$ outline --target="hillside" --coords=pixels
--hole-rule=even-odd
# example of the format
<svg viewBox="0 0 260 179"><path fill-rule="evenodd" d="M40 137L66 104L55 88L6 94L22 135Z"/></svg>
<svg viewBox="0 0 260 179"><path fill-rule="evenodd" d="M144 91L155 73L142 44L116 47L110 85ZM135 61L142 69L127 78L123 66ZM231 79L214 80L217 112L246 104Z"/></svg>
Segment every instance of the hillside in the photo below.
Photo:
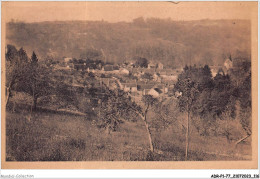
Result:
<svg viewBox="0 0 260 179"><path fill-rule="evenodd" d="M88 115L84 116L73 114L65 113L51 109L47 109L39 108L38 112L33 112L31 121L26 120L29 106L25 104L17 104L16 108L16 112L12 112L8 111L6 115L6 123L7 137L6 144L7 148L6 161L146 161L149 149L149 145L147 141L144 124L139 120L135 122L125 122L121 124L119 130L109 134L103 129L97 128L95 122L95 116ZM209 136L211 137L198 136L194 129L191 136L190 151L190 160L201 161L223 161L251 160L251 155L250 144L248 141L236 147L231 143L227 142L224 137L218 136L219 137ZM185 153L185 135L180 126L174 123L166 129L162 130L157 130L153 129L153 137L156 150L154 161L183 161Z"/></svg>
<svg viewBox="0 0 260 179"><path fill-rule="evenodd" d="M96 49L103 52L103 60L115 62L122 62L126 60L130 60L137 56L145 57L149 60L162 61L164 65L177 66L182 66L187 63L206 64L222 64L225 58L231 54L233 56L250 56L250 46L251 42L250 37L250 21L238 20L215 20L187 21L175 21L151 18L149 19L137 18L131 23L122 22L114 23L110 23L103 21L81 21L47 22L31 23L13 22L7 23L7 43L22 47L30 54L34 49L43 61L48 56L59 60L65 56L79 58L89 49Z"/></svg>

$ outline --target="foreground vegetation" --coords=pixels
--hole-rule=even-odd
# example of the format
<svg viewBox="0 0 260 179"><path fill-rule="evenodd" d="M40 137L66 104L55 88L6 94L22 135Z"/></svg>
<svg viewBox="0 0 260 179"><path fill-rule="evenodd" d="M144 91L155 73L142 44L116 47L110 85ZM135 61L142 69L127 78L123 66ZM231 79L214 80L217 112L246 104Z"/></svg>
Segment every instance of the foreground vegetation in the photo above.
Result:
<svg viewBox="0 0 260 179"><path fill-rule="evenodd" d="M39 111L33 113L30 123L26 117L29 113L30 106L26 110L25 105L17 105L16 112L7 112L6 121L7 141L7 147L6 160L9 161L102 161L142 161L151 159L147 154L149 150L149 144L144 136L146 136L144 127L141 121L131 122L126 122L120 125L120 130L107 134L104 129L98 128L94 121L95 116L81 116L73 114L48 110L39 109ZM198 135L195 130L191 130L190 160L250 160L251 155L250 150L250 141L243 142L235 148L234 143L230 143L223 137L205 137ZM175 124L162 131L152 130L156 150L153 160L172 161L180 161L185 159L185 131L180 130L179 126Z"/></svg>

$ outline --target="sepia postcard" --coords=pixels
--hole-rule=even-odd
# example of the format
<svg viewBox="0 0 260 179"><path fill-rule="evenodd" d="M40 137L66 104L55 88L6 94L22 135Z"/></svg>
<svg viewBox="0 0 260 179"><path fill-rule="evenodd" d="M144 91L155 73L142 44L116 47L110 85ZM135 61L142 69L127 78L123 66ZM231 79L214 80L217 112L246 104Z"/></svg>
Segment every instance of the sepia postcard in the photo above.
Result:
<svg viewBox="0 0 260 179"><path fill-rule="evenodd" d="M258 162L258 78L258 35L258 2L239 1L225 2L162 2L65 2L24 2L6 1L2 3L1 82L1 126L2 154L1 162L4 169L256 169Z"/></svg>

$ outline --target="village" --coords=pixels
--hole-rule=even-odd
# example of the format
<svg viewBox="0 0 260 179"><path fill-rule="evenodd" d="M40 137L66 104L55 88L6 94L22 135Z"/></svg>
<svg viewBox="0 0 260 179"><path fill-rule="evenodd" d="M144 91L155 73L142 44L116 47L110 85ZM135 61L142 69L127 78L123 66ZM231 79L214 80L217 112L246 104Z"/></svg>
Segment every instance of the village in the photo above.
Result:
<svg viewBox="0 0 260 179"><path fill-rule="evenodd" d="M110 90L118 89L122 90L128 94L134 100L139 103L144 95L150 95L160 100L171 97L173 95L172 90L177 80L178 76L182 71L182 68L171 69L173 68L165 68L162 63L149 62L146 67L136 66L133 61L129 62L125 62L121 64L103 64L99 61L98 64L92 64L96 62L87 63L87 60L81 60L77 61L70 58L64 58L62 63L58 63L53 66L56 71L71 72L79 72L83 74L94 77L95 81L101 84L105 84ZM73 87L84 87L84 77L80 79L75 76L68 75L66 78L72 78L68 81L70 81Z"/></svg>
<svg viewBox="0 0 260 179"><path fill-rule="evenodd" d="M203 47L199 47L203 51L198 54L195 48L190 54L188 50L179 52L178 47L168 48L174 44L163 41L151 47L148 40L146 45L134 46L130 48L123 46L118 50L113 48L109 49L104 44L102 35L99 45L95 44L91 45L93 40L89 40L88 47L78 44L80 48L67 47L71 52L61 51L50 46L57 53L47 53L40 48L35 48L31 53L29 48L10 44L6 44L6 114L7 152L6 161L179 161L248 160L252 159L251 146L252 127L251 102L251 57L245 52L225 52L221 54L205 53ZM136 40L129 38L129 42L135 44Z"/></svg>
<svg viewBox="0 0 260 179"><path fill-rule="evenodd" d="M68 85L75 87L81 88L83 89L87 83L86 82L86 77L92 77L92 86L95 84L96 87L103 85L106 85L109 89L113 90L118 89L122 90L128 94L136 103L141 104L141 100L144 95L150 95L157 99L161 101L167 99L181 95L177 92L173 93L174 84L178 81L178 75L183 71L183 67L175 68L165 67L161 62L157 62L157 63L153 61L149 62L147 60L147 66L143 67L138 66L135 61L125 62L121 64L117 64L105 63L100 60L95 61L87 59L82 59L78 60L73 58L64 57L62 62L52 65L55 71L61 71L60 76L64 76L61 78L67 78ZM231 70L235 70L237 65L238 66L246 60L242 59L233 59L229 56L222 65L213 65L209 66L213 77L220 73L228 74ZM82 75L74 75L77 73Z"/></svg>

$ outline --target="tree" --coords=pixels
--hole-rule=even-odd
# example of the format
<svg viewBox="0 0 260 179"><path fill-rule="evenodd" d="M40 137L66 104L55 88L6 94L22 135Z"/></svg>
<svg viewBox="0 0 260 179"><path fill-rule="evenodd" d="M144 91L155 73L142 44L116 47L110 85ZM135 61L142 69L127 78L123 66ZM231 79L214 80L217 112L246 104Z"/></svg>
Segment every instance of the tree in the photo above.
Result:
<svg viewBox="0 0 260 179"><path fill-rule="evenodd" d="M28 72L24 74L23 79L23 83L19 85L19 90L24 92L32 96L33 99L32 103L31 110L36 110L37 106L37 101L39 97L43 96L50 95L53 90L53 84L49 76L51 74L50 70L43 65L44 64L39 64L38 59L35 53L33 51L30 62L28 66Z"/></svg>
<svg viewBox="0 0 260 179"><path fill-rule="evenodd" d="M7 62L8 61L12 61L17 60L18 56L18 52L15 46L11 45L8 44L6 48L6 54L5 54Z"/></svg>
<svg viewBox="0 0 260 179"><path fill-rule="evenodd" d="M178 96L179 106L182 111L187 113L187 119L186 142L186 148L185 157L187 161L189 142L189 131L190 119L194 118L193 122L201 135L209 135L210 127L216 125L217 123L215 120L218 118L224 121L228 124L230 120L235 118L236 104L236 98L235 91L232 85L229 75L226 75L220 70L217 75L213 78L212 77L210 68L207 65L202 68L198 68L195 66L191 67L185 66L184 70L178 77L178 81L175 86L174 90L179 92L179 98ZM230 127L226 126L221 126L227 130L223 133L229 141L230 138Z"/></svg>
<svg viewBox="0 0 260 179"><path fill-rule="evenodd" d="M60 80L59 78L51 77L52 79L52 83L53 87L48 89L53 90L48 92L53 98L52 97L54 103L60 105L58 106L62 108L66 107L71 106L75 107L79 109L79 101L77 97L78 92L77 94L76 88L70 85L72 83L67 84L65 80ZM79 94L80 98L82 98L82 95L84 94ZM47 94L46 96L48 96Z"/></svg>
<svg viewBox="0 0 260 179"><path fill-rule="evenodd" d="M38 63L38 59L34 51L33 51L31 59L31 63L36 64Z"/></svg>
<svg viewBox="0 0 260 179"><path fill-rule="evenodd" d="M128 105L133 105L130 99L128 98L126 93L118 89L112 90L111 90L106 86L104 85L99 89L91 87L89 90L89 93L92 98L96 98L99 102L99 113L98 115L100 124L98 125L101 127L106 128L108 133L110 133L110 131L115 131L120 123L124 121L121 120L124 119L129 120L130 118L125 114L129 114L129 111L127 111Z"/></svg>
<svg viewBox="0 0 260 179"><path fill-rule="evenodd" d="M104 86L102 94L98 96L102 96L100 100L99 121L102 123L98 126L106 128L109 131L113 130L112 131L116 130L120 123L121 123L125 120L130 120L130 121L137 118L141 119L144 123L145 128L146 128L149 145L150 152L148 153L149 157L149 160L152 160L152 155L154 151L154 147L150 129L149 124L147 120L147 115L152 106L154 106L158 101L150 95L147 95L142 98L145 107L143 109L138 105L134 102L131 99L124 91L117 89L113 90L113 91L109 89L105 87Z"/></svg>
<svg viewBox="0 0 260 179"><path fill-rule="evenodd" d="M145 105L145 108L143 112L138 114L140 115L140 116L144 122L147 132L150 146L150 150L153 154L154 151L154 148L152 139L151 132L147 119L147 116L148 112L152 106L153 106L158 102L156 98L154 98L150 95L146 95L144 96L143 96L142 100Z"/></svg>
<svg viewBox="0 0 260 179"><path fill-rule="evenodd" d="M213 83L214 81L214 88L211 92L211 97L210 99L212 102L210 107L212 115L215 117L220 117L221 119L222 114L228 110L230 110L229 112L232 118L233 117L234 119L235 115L235 97L233 96L234 92L234 89L230 79L229 75L221 74L223 73L218 73L214 78Z"/></svg>
<svg viewBox="0 0 260 179"><path fill-rule="evenodd" d="M18 50L18 54L20 61L28 62L29 59L26 52L23 48L20 48L19 52Z"/></svg>
<svg viewBox="0 0 260 179"><path fill-rule="evenodd" d="M18 83L22 83L24 78L24 76L27 72L28 70L28 58L26 52L25 52L22 47L18 52L15 47L16 46L11 45L7 45L6 60L6 105L7 107L10 98L12 95L13 90L15 89Z"/></svg>
<svg viewBox="0 0 260 179"><path fill-rule="evenodd" d="M244 80L243 79L242 84L240 88L240 94L239 98L240 110L239 112L240 122L243 128L247 135L235 143L238 144L243 141L250 136L251 136L252 132L252 120L251 116L252 112L252 105L251 86L251 72L249 72L246 76Z"/></svg>
<svg viewBox="0 0 260 179"><path fill-rule="evenodd" d="M247 58L245 58L241 63L237 63L237 65L235 69L234 69L230 72L230 76L232 84L232 87L235 89L233 94L238 102L238 109L237 115L243 128L245 133L246 133L246 136L241 139L237 141L237 144L241 142L250 136L251 136L252 131L251 130L252 126L251 110L252 112L251 105L252 101L251 90L251 61Z"/></svg>
<svg viewBox="0 0 260 179"><path fill-rule="evenodd" d="M194 75L196 70L195 68L190 67L188 68L184 68L184 71L178 76L178 80L175 86L175 88L174 90L179 92L181 94L178 98L180 110L187 113L187 117L186 134L186 143L185 156L185 160L189 159L188 158L189 140L189 129L191 116L193 112L193 110L195 103L197 100L199 92L199 87L198 83L194 80L192 79L192 75Z"/></svg>
<svg viewBox="0 0 260 179"><path fill-rule="evenodd" d="M230 76L225 74L221 68L217 75L212 79L208 78L202 74L201 75L200 90L197 101L194 107L194 115L196 115L200 118L196 119L202 122L195 121L198 132L202 135L210 135L210 132L214 132L215 135L224 135L229 143L231 139L231 135L236 131L233 130L231 125L235 125L236 110L238 93L236 88L232 84Z"/></svg>
<svg viewBox="0 0 260 179"><path fill-rule="evenodd" d="M148 60L145 58L140 57L136 57L136 61L135 65L136 67L147 68L148 66Z"/></svg>
<svg viewBox="0 0 260 179"><path fill-rule="evenodd" d="M137 26L144 27L146 26L146 23L143 17L140 17L133 19L133 24Z"/></svg>
<svg viewBox="0 0 260 179"><path fill-rule="evenodd" d="M171 125L175 125L175 126L179 125L178 120L178 119L180 116L180 114L178 110L178 101L173 98L175 97L170 97L172 98L167 98L163 100L158 103L156 103L155 107L151 110L149 110L153 113L153 117L156 119L150 123L151 128L155 128L156 132L163 131L168 127Z"/></svg>
<svg viewBox="0 0 260 179"><path fill-rule="evenodd" d="M19 76L20 76L18 72L19 72L18 63L18 53L15 47L11 45L7 45L6 60L6 107L8 103L10 98L13 87L16 82L19 78Z"/></svg>

